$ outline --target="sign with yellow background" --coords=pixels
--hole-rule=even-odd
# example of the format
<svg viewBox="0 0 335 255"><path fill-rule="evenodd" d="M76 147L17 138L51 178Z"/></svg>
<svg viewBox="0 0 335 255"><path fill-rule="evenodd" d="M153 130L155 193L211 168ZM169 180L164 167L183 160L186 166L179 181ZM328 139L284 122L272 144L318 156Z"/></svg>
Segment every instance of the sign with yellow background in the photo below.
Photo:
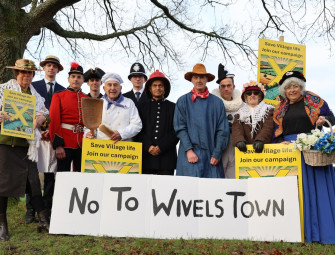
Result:
<svg viewBox="0 0 335 255"><path fill-rule="evenodd" d="M108 173L119 173L140 174L142 169L142 143L121 141L115 143L111 140L93 139L83 138L82 155L82 172L89 172L93 173L97 172Z"/></svg>
<svg viewBox="0 0 335 255"><path fill-rule="evenodd" d="M262 83L266 90L265 102L275 105L279 102L273 100L278 100L279 90L279 82L284 73L292 70L302 72L305 76L306 54L306 46L304 45L295 44L278 41L263 39L259 39L258 67L258 82Z"/></svg>
<svg viewBox="0 0 335 255"><path fill-rule="evenodd" d="M299 198L300 214L301 222L302 240L304 240L303 219L303 204L302 181L302 176L301 153L299 150L294 150L292 144L265 144L262 153L256 153L252 145L247 145L247 152L242 152L235 146L235 167L236 179L242 179L262 177L275 177L298 176Z"/></svg>
<svg viewBox="0 0 335 255"><path fill-rule="evenodd" d="M2 109L4 120L1 124L1 134L11 136L29 139L34 139L34 132L35 110L35 103L36 99L35 96L11 90L4 89L3 102Z"/></svg>

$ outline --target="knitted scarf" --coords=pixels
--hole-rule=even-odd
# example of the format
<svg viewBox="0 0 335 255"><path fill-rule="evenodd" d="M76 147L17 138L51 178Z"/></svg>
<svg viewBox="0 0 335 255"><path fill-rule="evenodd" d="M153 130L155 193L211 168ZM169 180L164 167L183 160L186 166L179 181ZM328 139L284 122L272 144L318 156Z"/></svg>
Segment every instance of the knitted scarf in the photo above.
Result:
<svg viewBox="0 0 335 255"><path fill-rule="evenodd" d="M257 106L253 108L248 105L249 104L245 104L235 113L239 115L239 121L251 126L252 130L251 131L251 138L258 131L259 127L259 122L264 122L264 120L267 116L270 110L274 108L272 105L265 104L262 100Z"/></svg>

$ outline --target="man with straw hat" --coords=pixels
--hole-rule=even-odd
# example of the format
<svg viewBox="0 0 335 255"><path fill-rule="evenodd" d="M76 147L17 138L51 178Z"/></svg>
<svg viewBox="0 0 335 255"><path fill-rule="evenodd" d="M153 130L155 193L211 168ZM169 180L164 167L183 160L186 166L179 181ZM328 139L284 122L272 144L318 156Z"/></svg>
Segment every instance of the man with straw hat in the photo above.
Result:
<svg viewBox="0 0 335 255"><path fill-rule="evenodd" d="M55 173L57 166L57 161L55 156L55 152L52 147L50 143L49 132L47 127L41 127L41 133L42 137L41 144L38 150L39 159L37 165L39 172L45 173L44 174L43 201L47 209L51 210L52 204L52 199L54 191L55 179ZM39 64L43 69L45 73L45 78L38 81L32 82L32 85L36 90L45 100L44 104L49 111L52 95L56 92L64 90L66 89L56 82L56 76L63 68L58 57L49 55ZM25 220L26 224L31 223L35 221L35 212L30 201L31 195L30 193L27 193L26 198L26 207L27 211L26 213Z"/></svg>
<svg viewBox="0 0 335 255"><path fill-rule="evenodd" d="M173 119L175 107L175 103L171 102L167 99L171 89L170 81L166 78L164 74L156 70L145 84L145 92L150 101L144 103L139 106L139 111L143 127L137 139L142 143L143 148L142 151L142 173L147 174L169 175L173 175L176 167L177 156L176 149L176 145L178 142L173 126Z"/></svg>
<svg viewBox="0 0 335 255"><path fill-rule="evenodd" d="M78 63L71 63L71 67L68 78L69 86L66 90L54 94L50 108L50 115L51 121L49 128L50 139L53 147L56 151L57 163L57 171L71 171L71 163L73 162L74 171L79 172L81 171L81 159L83 131L83 125L81 101L82 97L89 97L81 91L81 87L84 82L83 69Z"/></svg>
<svg viewBox="0 0 335 255"><path fill-rule="evenodd" d="M121 76L115 73L107 73L102 77L102 81L104 84L104 88L105 94L103 97L102 124L109 132L102 132L100 127L96 134L97 138L100 139L112 140L116 142L122 140L129 141L133 141L133 137L137 135L141 131L142 123L140 118L136 107L132 100L123 96L121 92L123 80L122 80ZM89 138L93 138L93 135L85 129L85 137Z"/></svg>
<svg viewBox="0 0 335 255"><path fill-rule="evenodd" d="M229 127L223 103L219 98L209 93L206 83L215 79L214 74L207 73L205 66L202 64L196 64L191 72L187 72L184 77L193 84L193 89L188 93L179 98L176 105L174 117L174 128L178 138L180 139L179 154L178 152L176 175L210 178L224 178L224 173L221 161L222 153L229 141Z"/></svg>

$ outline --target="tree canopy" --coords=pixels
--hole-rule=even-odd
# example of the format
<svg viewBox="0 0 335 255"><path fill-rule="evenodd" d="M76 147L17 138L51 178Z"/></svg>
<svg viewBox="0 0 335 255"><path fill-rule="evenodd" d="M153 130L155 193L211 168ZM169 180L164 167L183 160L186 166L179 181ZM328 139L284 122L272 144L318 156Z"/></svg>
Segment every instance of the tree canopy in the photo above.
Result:
<svg viewBox="0 0 335 255"><path fill-rule="evenodd" d="M202 58L211 53L219 56L220 60L224 59L235 63L237 54L241 55L251 63L255 63L256 57L255 50L252 45L260 37L277 37L284 32L294 35L298 43L303 43L318 36L324 38L326 45L331 49L334 42L334 20L335 2L328 0L314 0L310 1L300 0L285 1L281 0L269 1L225 0L135 0L129 1L107 0L0 0L0 81L4 82L11 77L11 72L5 69L5 66L14 64L16 59L22 58L26 50L33 55L38 53L50 40L55 47L62 47L74 56L87 53L80 50L83 40L96 41L107 41L111 50L122 54L126 57L132 55L152 67L155 63L172 62L179 64L183 59L183 53L187 50L193 49L202 52ZM33 39L37 40L35 49L27 48L27 44ZM230 13L232 9L241 14L233 17Z"/></svg>

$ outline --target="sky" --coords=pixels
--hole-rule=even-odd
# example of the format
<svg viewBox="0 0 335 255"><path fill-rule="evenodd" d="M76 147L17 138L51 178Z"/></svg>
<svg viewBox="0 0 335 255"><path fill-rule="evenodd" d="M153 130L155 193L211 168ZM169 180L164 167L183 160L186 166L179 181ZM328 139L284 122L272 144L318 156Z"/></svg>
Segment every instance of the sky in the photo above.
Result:
<svg viewBox="0 0 335 255"><path fill-rule="evenodd" d="M172 90L168 99L171 101L176 102L179 97L192 89L192 84L184 79L184 74L192 69L195 64L200 62L204 64L209 72L217 76L218 63L222 63L228 68L229 72L235 74L235 84L237 89L241 90L243 84L251 80L257 80L257 66L252 66L245 58L238 56L238 61L234 63L225 60L223 56L220 52L209 53L205 60L201 62L202 53L193 49L182 53L179 57L182 59L183 63L182 67L178 67L172 63L170 67L163 63L163 72L167 72L167 76L171 81ZM311 91L319 95L326 100L332 109L335 110L334 75L335 60L332 52L326 47L321 38L316 37L306 43L306 89ZM90 68L98 67L102 68L105 72L114 72L120 74L124 81L122 92L128 92L132 87L130 82L127 78L131 64L137 61L136 56L127 56L121 49L111 53L109 42L101 43L94 42L90 43L82 42L83 48L91 52L89 60L82 56L79 63L83 66L85 72ZM216 9L214 14L209 10L203 9L204 16L203 21L203 28L217 26L221 24L227 24L234 28L237 19L244 27L253 26L256 21L248 19L251 17L243 13L251 11L245 6L246 0L237 1L233 8L226 9L225 17L221 17ZM55 55L59 57L64 67L64 71L60 72L57 76L57 81L64 86L68 85L67 80L70 63L76 59L67 53L56 43L48 46L43 49L40 59L33 58L30 53L26 52L24 57L32 59L38 64L46 55ZM283 33L285 42L294 43L298 43L294 37L287 33ZM28 44L28 48L31 53L36 46L37 38ZM210 92L219 86L214 81L207 84ZM255 38L250 44L254 49L258 50L258 39ZM44 72L36 74L34 80L38 80L44 78ZM179 35L173 44L178 47L181 43ZM84 84L82 88L84 92L89 93L88 85ZM278 40L279 35L268 37L265 39ZM156 69L146 70L148 78ZM92 55L97 56L92 60Z"/></svg>

